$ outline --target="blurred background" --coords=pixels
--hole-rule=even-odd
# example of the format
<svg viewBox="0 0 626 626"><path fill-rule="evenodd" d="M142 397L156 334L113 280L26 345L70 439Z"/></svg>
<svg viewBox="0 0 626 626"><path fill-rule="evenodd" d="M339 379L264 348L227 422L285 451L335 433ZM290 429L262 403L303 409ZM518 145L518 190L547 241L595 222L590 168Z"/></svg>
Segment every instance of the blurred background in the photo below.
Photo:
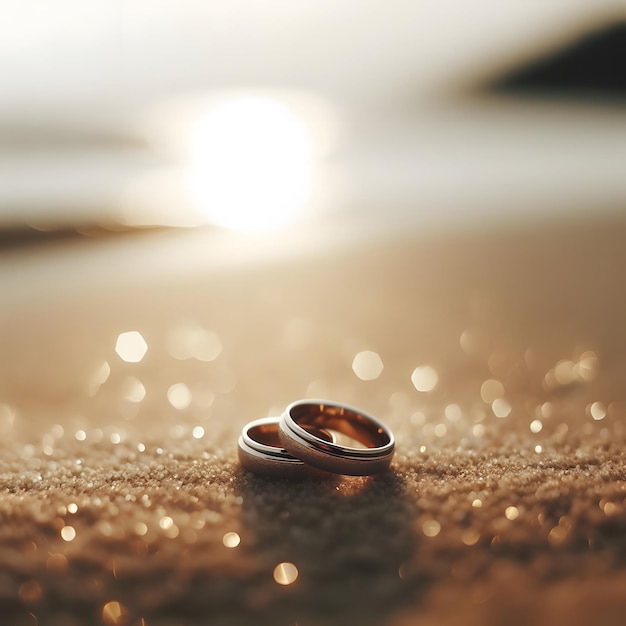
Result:
<svg viewBox="0 0 626 626"><path fill-rule="evenodd" d="M479 0L463 6L445 2L305 2L176 2L30 1L3 7L0 65L0 226L6 232L30 228L41 230L213 225L249 232L320 220L358 232L441 226L447 228L486 227L513 218L616 209L624 202L624 77L618 63L624 52L624 6L619 0L581 0L512 2L500 7Z"/></svg>

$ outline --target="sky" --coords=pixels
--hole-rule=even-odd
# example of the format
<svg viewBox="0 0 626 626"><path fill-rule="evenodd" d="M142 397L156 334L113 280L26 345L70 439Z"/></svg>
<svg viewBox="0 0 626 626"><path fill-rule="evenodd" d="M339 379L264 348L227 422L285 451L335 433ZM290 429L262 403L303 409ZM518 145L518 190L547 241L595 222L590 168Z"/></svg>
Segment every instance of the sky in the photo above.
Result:
<svg viewBox="0 0 626 626"><path fill-rule="evenodd" d="M460 213L494 219L492 205L509 206L511 212L543 212L547 203L556 211L573 203L608 206L626 199L619 163L626 160L623 111L555 103L462 105L463 89L479 80L525 65L613 18L626 18L623 2L615 0L531 0L454 2L450 0L374 1L287 0L177 1L1 1L0 37L0 223L35 223L39 218L89 222L103 219L140 224L196 223L198 216L212 223L259 223L248 210L234 220L223 217L236 207L226 185L216 194L214 180L245 180L241 203L256 197L263 212L279 205L286 216L285 197L309 197L309 215L360 210L360 219L403 224L407 215L422 225L437 216L453 224ZM271 140L273 162L247 160L247 175L224 170L221 155L232 148L238 127L250 128L250 141L267 131L285 142ZM217 127L209 118L221 97L232 98L232 111L218 113L233 133L212 135L200 129ZM236 100L264 96L292 109L280 121L264 103L254 110ZM245 155L259 150L244 140L234 147ZM306 188L286 190L286 179L306 181ZM293 139L309 131L311 145L304 148ZM257 190L249 181L258 178L265 172ZM253 117L237 118L237 111L247 111ZM297 143L300 157L287 151Z"/></svg>

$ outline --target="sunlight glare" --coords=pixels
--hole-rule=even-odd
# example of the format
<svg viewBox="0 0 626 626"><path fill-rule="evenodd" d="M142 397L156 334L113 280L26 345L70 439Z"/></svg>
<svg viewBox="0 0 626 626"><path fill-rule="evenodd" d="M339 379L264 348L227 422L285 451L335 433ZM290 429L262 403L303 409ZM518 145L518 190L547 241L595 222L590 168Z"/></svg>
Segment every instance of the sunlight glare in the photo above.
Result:
<svg viewBox="0 0 626 626"><path fill-rule="evenodd" d="M305 205L311 194L313 174L313 142L305 122L286 105L269 97L248 95L225 100L208 110L192 130L191 151L192 160L188 180L189 192L192 200L207 218L220 226L243 232L267 231L290 222Z"/></svg>

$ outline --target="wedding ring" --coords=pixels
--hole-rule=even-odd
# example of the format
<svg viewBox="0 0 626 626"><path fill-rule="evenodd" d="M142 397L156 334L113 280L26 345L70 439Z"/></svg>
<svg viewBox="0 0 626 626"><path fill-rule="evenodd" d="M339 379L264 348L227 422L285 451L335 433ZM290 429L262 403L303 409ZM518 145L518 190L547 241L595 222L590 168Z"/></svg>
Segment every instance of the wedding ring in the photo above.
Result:
<svg viewBox="0 0 626 626"><path fill-rule="evenodd" d="M280 420L278 434L282 445L288 453L319 469L339 474L354 475L367 475L383 472L388 468L394 452L395 442L391 430L378 420L357 408L329 401L316 399L308 399L294 402L287 407ZM339 444L335 441L328 441L316 435L316 431L326 430L338 431L366 447L352 447Z"/></svg>
<svg viewBox="0 0 626 626"><path fill-rule="evenodd" d="M307 466L304 462L290 454L282 448L278 435L279 417L269 417L253 421L244 426L238 442L238 453L240 464L246 469L254 473L269 476L293 478L305 478L321 473L313 467ZM324 430L313 427L312 430L321 441L332 442L334 439L333 435Z"/></svg>

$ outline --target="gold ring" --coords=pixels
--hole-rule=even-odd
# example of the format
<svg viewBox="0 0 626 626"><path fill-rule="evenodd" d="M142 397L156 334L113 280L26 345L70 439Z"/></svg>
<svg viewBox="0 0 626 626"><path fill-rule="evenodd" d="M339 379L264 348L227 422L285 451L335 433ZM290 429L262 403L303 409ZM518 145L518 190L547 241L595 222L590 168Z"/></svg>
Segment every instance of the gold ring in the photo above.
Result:
<svg viewBox="0 0 626 626"><path fill-rule="evenodd" d="M304 462L288 453L281 445L278 435L279 417L269 417L252 421L245 426L238 441L238 453L240 464L246 469L254 473L268 476L294 478L304 478L314 476L321 473L313 467L307 466ZM312 430L322 441L333 442L334 436L323 429L312 428Z"/></svg>
<svg viewBox="0 0 626 626"><path fill-rule="evenodd" d="M319 469L339 474L354 475L367 475L383 472L388 468L394 453L395 443L393 433L386 425L359 409L347 405L325 400L308 399L294 402L287 407L280 420L278 434L281 444L288 453ZM326 429L346 435L366 447L354 447L342 445L319 437L317 433Z"/></svg>

